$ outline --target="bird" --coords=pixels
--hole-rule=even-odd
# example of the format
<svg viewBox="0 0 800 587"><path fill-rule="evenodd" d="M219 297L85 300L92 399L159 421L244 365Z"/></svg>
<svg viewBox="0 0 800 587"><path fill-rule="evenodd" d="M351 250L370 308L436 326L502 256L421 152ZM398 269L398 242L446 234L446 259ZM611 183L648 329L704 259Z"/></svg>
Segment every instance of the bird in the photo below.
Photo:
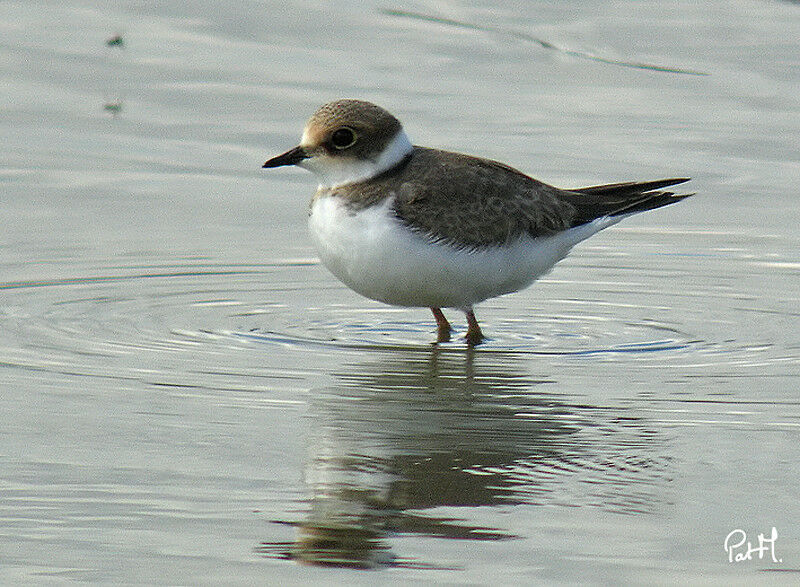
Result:
<svg viewBox="0 0 800 587"><path fill-rule="evenodd" d="M477 303L526 288L564 258L576 244L631 215L676 203L693 194L677 194L662 189L689 181L686 177L646 181L634 181L563 190L535 179L504 163L471 155L413 145L399 120L384 108L364 100L342 99L323 104L306 122L299 145L264 162L263 169L292 165L314 172L320 184L310 202L308 224L311 237L323 264L346 286L365 297L395 306L430 308L437 325L436 343L450 342L453 329L441 309L463 310L468 324L465 340L470 348L486 340L473 309Z"/></svg>

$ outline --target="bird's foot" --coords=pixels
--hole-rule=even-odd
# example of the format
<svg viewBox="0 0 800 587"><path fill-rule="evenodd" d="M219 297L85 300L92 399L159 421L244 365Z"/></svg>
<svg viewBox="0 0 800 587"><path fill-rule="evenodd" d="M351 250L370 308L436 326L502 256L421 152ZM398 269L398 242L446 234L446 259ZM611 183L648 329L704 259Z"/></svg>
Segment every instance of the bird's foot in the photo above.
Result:
<svg viewBox="0 0 800 587"><path fill-rule="evenodd" d="M442 312L440 308L430 308L433 314L437 324L437 337L436 344L440 343L449 342L451 339L451 334L452 328Z"/></svg>
<svg viewBox="0 0 800 587"><path fill-rule="evenodd" d="M473 347L483 342L485 338L483 334L472 309L466 310L465 311L468 323L468 328L465 339L469 347Z"/></svg>

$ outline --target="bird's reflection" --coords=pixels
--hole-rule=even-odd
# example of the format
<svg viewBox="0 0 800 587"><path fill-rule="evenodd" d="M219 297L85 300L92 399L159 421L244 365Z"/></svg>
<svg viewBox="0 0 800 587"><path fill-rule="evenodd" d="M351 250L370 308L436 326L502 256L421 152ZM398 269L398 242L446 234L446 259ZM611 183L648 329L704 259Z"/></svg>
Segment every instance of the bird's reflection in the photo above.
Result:
<svg viewBox="0 0 800 587"><path fill-rule="evenodd" d="M523 376L514 356L489 355L478 352L447 352L434 348L424 351L393 352L371 362L345 367L335 374L335 385L315 391L310 408L312 434L305 480L311 492L310 511L304 520L295 523L298 538L283 551L284 557L307 563L365 568L382 565L418 566L422 564L393 556L387 537L393 533L478 540L501 540L515 537L510 532L469 522L452 516L454 506L468 518L474 507L516 504L547 504L589 506L630 513L646 512L662 499L659 488L666 483L670 462L657 432L623 410L581 405L558 393L558 387L551 379ZM266 555L281 550L265 542L260 549ZM450 515L436 513L447 508Z"/></svg>

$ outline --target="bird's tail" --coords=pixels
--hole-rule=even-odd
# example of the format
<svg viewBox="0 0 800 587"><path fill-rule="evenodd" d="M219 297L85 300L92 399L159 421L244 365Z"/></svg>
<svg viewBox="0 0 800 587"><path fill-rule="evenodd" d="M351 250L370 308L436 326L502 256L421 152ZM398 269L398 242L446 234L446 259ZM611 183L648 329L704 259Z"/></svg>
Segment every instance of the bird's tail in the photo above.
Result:
<svg viewBox="0 0 800 587"><path fill-rule="evenodd" d="M668 191L659 191L663 188L687 182L690 178L675 178L644 182L628 182L593 186L569 190L577 196L570 201L576 208L577 212L574 222L575 226L587 223L600 217L626 215L654 209L675 203L695 194L678 194Z"/></svg>

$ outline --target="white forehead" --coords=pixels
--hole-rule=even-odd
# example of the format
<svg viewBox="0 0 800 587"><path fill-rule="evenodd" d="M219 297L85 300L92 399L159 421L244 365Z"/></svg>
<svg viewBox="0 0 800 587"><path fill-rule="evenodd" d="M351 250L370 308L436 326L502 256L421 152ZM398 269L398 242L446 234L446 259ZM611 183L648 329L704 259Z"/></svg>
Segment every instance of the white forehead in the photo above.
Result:
<svg viewBox="0 0 800 587"><path fill-rule="evenodd" d="M302 146L309 146L311 143L310 135L308 126L306 126L303 131L303 133L301 137L300 144Z"/></svg>
<svg viewBox="0 0 800 587"><path fill-rule="evenodd" d="M329 128L325 125L311 121L305 126L301 138L300 145L304 147L317 147L325 141Z"/></svg>

